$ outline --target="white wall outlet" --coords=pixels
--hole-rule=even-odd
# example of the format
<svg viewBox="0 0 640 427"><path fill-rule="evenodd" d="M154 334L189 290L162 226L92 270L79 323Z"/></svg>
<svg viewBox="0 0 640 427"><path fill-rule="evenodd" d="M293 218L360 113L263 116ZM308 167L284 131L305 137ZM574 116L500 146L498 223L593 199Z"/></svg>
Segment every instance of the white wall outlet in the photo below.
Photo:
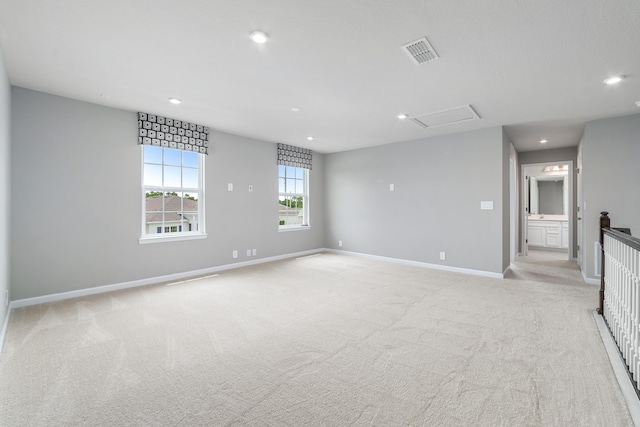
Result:
<svg viewBox="0 0 640 427"><path fill-rule="evenodd" d="M395 191L395 184L390 184L389 187L389 191Z"/></svg>
<svg viewBox="0 0 640 427"><path fill-rule="evenodd" d="M228 191L233 191L233 183L228 183L227 186L228 187Z"/></svg>
<svg viewBox="0 0 640 427"><path fill-rule="evenodd" d="M237 250L233 250L232 255L232 257L235 258L233 259L238 258L238 252Z"/></svg>
<svg viewBox="0 0 640 427"><path fill-rule="evenodd" d="M481 201L481 207L480 205L481 210L493 210L493 201Z"/></svg>
<svg viewBox="0 0 640 427"><path fill-rule="evenodd" d="M253 185L249 184L251 185L248 185L248 191L251 192L253 191Z"/></svg>
<svg viewBox="0 0 640 427"><path fill-rule="evenodd" d="M252 250L252 255L255 256L257 255L257 250L255 249Z"/></svg>
<svg viewBox="0 0 640 427"><path fill-rule="evenodd" d="M338 246L341 247L342 247L343 243L342 244L342 240L339 240L338 242Z"/></svg>
<svg viewBox="0 0 640 427"><path fill-rule="evenodd" d="M440 252L440 260L445 260L446 258L446 253L444 252Z"/></svg>
<svg viewBox="0 0 640 427"><path fill-rule="evenodd" d="M246 254L247 252L247 257L250 257L252 255L252 251L251 249L247 249Z"/></svg>

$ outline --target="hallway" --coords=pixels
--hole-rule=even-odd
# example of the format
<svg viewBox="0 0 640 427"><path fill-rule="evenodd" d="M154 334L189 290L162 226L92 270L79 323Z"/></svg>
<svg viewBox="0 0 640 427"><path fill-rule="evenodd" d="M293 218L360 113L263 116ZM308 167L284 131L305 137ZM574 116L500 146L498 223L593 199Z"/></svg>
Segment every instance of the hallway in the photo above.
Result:
<svg viewBox="0 0 640 427"><path fill-rule="evenodd" d="M581 285L587 286L584 282L579 268L576 262L567 260L567 252L536 250L529 249L527 256L518 255L516 259L511 265L509 271L506 273L505 278L517 280L540 281L551 283Z"/></svg>

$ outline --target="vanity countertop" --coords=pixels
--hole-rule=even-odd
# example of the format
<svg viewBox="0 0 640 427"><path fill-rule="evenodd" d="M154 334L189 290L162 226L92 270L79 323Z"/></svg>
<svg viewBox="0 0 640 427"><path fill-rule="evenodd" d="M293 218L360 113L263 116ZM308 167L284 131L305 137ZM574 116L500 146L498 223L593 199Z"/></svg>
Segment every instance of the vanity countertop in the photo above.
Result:
<svg viewBox="0 0 640 427"><path fill-rule="evenodd" d="M568 216L566 215L556 215L532 214L528 216L529 221L530 220L555 221L568 221Z"/></svg>

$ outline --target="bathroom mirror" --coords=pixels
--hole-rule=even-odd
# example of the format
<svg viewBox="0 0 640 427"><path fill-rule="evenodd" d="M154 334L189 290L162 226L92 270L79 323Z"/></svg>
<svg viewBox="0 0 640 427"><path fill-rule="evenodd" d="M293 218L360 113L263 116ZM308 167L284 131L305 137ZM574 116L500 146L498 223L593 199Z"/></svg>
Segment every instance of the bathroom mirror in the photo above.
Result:
<svg viewBox="0 0 640 427"><path fill-rule="evenodd" d="M529 177L529 213L543 215L568 215L568 191L567 184L568 172L560 170L555 173L543 173L539 175Z"/></svg>

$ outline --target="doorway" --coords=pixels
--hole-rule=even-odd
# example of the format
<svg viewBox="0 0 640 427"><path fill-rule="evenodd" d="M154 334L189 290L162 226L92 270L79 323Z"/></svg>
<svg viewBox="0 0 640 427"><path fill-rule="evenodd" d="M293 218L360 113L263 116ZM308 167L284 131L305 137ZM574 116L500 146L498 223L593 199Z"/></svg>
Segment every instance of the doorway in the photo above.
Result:
<svg viewBox="0 0 640 427"><path fill-rule="evenodd" d="M527 256L530 249L538 251L559 252L554 256L571 261L575 259L574 246L574 227L575 223L574 212L574 166L573 161L555 161L546 163L525 164L521 165L521 192L522 196L520 209L522 226L521 235L521 256Z"/></svg>

